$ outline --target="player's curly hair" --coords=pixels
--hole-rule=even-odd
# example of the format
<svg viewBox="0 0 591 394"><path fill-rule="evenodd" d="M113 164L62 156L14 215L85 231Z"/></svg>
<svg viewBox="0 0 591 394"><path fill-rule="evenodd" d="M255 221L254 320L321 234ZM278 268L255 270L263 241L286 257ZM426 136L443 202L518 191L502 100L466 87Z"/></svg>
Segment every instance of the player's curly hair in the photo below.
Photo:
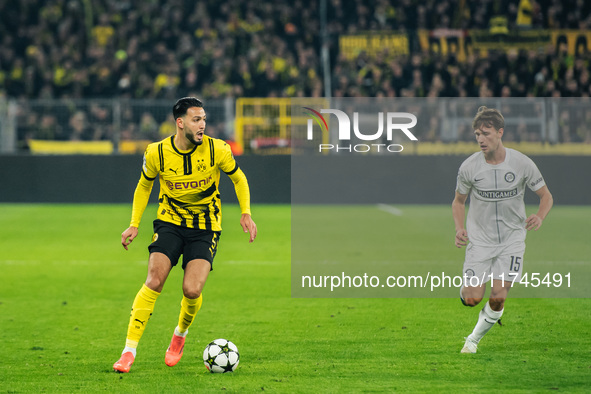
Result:
<svg viewBox="0 0 591 394"><path fill-rule="evenodd" d="M479 130L482 126L489 127L493 127L497 130L504 128L504 124L505 124L503 115L497 109L489 108L485 106L480 106L478 111L473 121L472 126L473 130Z"/></svg>
<svg viewBox="0 0 591 394"><path fill-rule="evenodd" d="M203 107L202 101L196 98L192 97L185 97L178 100L173 107L172 112L173 110L173 115L175 120L180 117L184 116L189 108L194 107Z"/></svg>

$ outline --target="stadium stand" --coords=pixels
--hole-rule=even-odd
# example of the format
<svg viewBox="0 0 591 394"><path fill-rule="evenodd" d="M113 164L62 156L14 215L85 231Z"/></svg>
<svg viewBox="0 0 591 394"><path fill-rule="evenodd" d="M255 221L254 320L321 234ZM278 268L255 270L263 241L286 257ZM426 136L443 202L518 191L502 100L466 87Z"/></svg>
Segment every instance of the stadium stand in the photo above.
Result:
<svg viewBox="0 0 591 394"><path fill-rule="evenodd" d="M243 97L322 97L324 84L320 49L321 29L318 1L271 2L160 0L147 1L133 0L24 0L17 2L0 0L0 97L23 100L146 99L173 99L191 94L213 101ZM333 97L585 97L591 95L589 37L585 33L575 45L568 32L557 36L564 28L585 32L591 23L591 2L576 0L487 0L476 2L461 0L378 0L374 2L328 0L327 27L330 59L331 93ZM39 114L22 115L18 139L26 147L27 125L34 125L37 139L110 140L114 130L98 126L117 115L101 106L88 104L60 115L47 110ZM156 139L166 115L149 116L139 109L129 116L129 121L119 124L118 139L130 140ZM539 36L541 31L547 40L543 49L485 47L485 51L473 49L490 39L523 38L527 41ZM374 52L362 45L347 51L346 38L366 34L370 41L375 33L390 36L391 40ZM588 141L589 137L575 133L562 137L564 141ZM227 132L227 124L215 125L221 135ZM444 49L437 40L447 41ZM399 43L403 50L394 50Z"/></svg>
<svg viewBox="0 0 591 394"><path fill-rule="evenodd" d="M206 98L235 97L314 96L319 94L318 85L322 83L318 50L320 33L317 1L275 2L210 1L196 2L179 0L139 1L104 1L29 0L17 2L0 1L0 90L11 98L173 98L195 92ZM335 95L354 96L384 94L467 96L491 95L534 96L589 94L589 56L583 53L574 58L553 50L542 52L499 53L485 60L477 56L459 64L454 56L439 58L412 47L411 55L372 59L362 56L350 61L338 55L337 39L340 34L373 31L390 31L411 34L418 29L488 29L492 17L500 15L509 30L517 27L517 17L524 5L533 5L527 27L547 29L586 29L590 23L591 3L582 1L516 0L469 2L455 0L418 2L409 0L372 2L331 0L328 8ZM490 82L481 90L477 81L482 76Z"/></svg>

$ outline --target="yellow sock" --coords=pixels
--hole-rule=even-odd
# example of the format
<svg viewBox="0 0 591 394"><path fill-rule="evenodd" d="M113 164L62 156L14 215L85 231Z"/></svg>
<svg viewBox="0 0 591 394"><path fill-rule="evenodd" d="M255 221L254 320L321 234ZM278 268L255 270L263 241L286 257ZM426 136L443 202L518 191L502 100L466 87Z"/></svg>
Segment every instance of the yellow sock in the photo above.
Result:
<svg viewBox="0 0 591 394"><path fill-rule="evenodd" d="M186 332L191 325L193 321L195 316L200 309L202 304L202 294L196 299L190 299L184 296L181 302L181 309L179 317L178 329L180 333Z"/></svg>
<svg viewBox="0 0 591 394"><path fill-rule="evenodd" d="M138 343L152 314L156 300L160 294L160 293L153 291L144 284L136 296L133 303L131 312L126 341L126 347L133 348L137 348Z"/></svg>

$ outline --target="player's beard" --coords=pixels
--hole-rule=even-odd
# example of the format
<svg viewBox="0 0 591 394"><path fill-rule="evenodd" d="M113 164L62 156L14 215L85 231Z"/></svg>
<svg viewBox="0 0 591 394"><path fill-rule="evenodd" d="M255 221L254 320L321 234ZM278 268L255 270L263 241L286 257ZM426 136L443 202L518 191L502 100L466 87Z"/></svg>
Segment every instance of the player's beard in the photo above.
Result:
<svg viewBox="0 0 591 394"><path fill-rule="evenodd" d="M199 141L196 141L193 134L191 133L186 133L185 136L192 144L198 146L202 144L203 140Z"/></svg>

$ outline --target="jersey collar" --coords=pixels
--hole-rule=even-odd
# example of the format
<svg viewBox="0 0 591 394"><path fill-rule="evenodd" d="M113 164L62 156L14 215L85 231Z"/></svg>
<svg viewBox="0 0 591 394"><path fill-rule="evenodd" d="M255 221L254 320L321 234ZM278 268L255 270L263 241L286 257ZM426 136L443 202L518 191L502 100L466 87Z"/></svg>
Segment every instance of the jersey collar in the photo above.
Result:
<svg viewBox="0 0 591 394"><path fill-rule="evenodd" d="M495 167L496 167L500 166L504 164L509 161L508 160L510 155L510 148L505 147L506 154L505 159L501 162L497 164L492 164L487 162L485 156L483 152L478 152L483 154L481 156L483 162L488 166Z"/></svg>
<svg viewBox="0 0 591 394"><path fill-rule="evenodd" d="M173 135L170 137L172 148L173 146L174 151L180 155L190 155L195 152L196 148L197 150L198 145L195 145L192 150L183 153L177 148L174 142L174 139L175 135ZM205 142L205 138L206 136L204 134L203 142Z"/></svg>

